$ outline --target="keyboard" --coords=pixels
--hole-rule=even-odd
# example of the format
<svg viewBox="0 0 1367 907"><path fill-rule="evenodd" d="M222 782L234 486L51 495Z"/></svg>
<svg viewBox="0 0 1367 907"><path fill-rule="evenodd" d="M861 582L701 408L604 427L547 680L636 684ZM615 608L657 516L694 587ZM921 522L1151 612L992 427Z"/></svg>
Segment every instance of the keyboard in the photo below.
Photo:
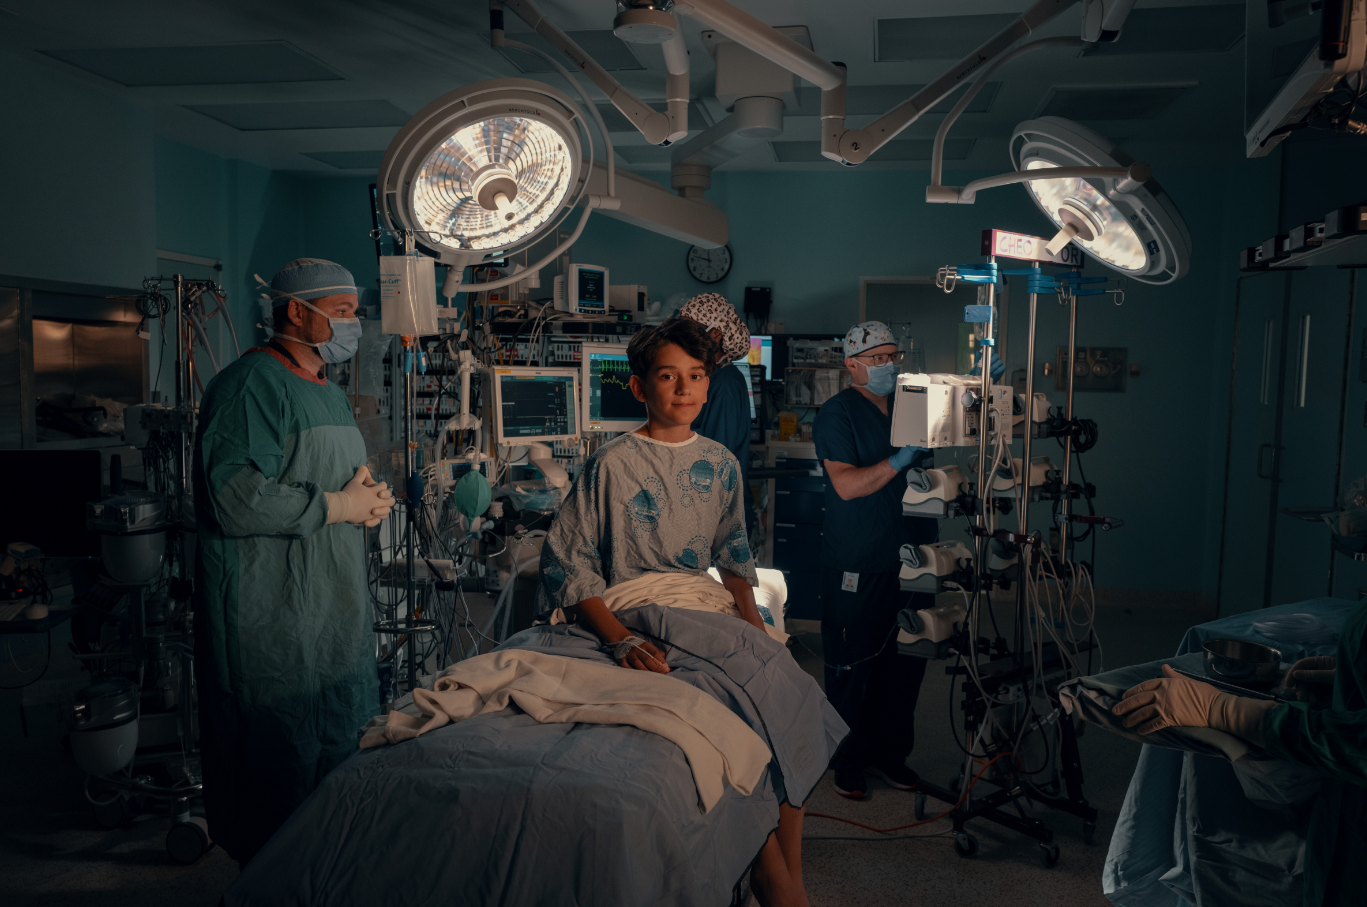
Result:
<svg viewBox="0 0 1367 907"><path fill-rule="evenodd" d="M17 618L30 603L28 600L11 603L0 603L0 621L9 621Z"/></svg>

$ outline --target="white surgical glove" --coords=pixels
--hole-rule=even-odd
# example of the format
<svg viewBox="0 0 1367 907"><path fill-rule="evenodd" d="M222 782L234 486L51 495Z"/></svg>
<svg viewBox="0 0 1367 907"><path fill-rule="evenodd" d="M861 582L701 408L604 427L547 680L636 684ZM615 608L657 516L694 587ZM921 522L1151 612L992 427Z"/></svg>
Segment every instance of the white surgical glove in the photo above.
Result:
<svg viewBox="0 0 1367 907"><path fill-rule="evenodd" d="M376 525L387 516L396 502L388 489L387 483L374 481L366 466L362 465L340 492L326 492L328 511L327 523L331 524L345 522L371 527Z"/></svg>

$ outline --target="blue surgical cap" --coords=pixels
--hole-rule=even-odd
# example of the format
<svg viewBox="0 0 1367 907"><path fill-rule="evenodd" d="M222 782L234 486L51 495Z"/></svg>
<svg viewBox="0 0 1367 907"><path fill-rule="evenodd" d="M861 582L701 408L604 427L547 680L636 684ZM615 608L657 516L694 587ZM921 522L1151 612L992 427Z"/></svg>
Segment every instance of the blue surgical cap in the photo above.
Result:
<svg viewBox="0 0 1367 907"><path fill-rule="evenodd" d="M847 357L852 357L873 348L884 345L897 343L887 325L878 321L867 321L852 327L844 338L844 349Z"/></svg>
<svg viewBox="0 0 1367 907"><path fill-rule="evenodd" d="M352 274L347 269L333 262L319 259L301 258L286 264L271 280L269 286L274 304L280 304L284 299L291 298L303 300L312 300L336 294L358 294Z"/></svg>

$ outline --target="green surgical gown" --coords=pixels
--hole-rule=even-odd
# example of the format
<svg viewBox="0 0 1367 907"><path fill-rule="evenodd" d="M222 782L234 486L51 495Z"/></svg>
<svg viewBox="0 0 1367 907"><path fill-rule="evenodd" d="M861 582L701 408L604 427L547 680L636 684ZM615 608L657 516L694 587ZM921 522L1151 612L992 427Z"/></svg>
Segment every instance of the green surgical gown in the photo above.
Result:
<svg viewBox="0 0 1367 907"><path fill-rule="evenodd" d="M364 529L348 523L327 525L326 491L339 491L365 461L364 445L345 395L337 386L316 381L267 350L252 350L211 380L202 399L193 468L198 534L196 577L196 659L206 806L212 835L234 859L245 862L259 849L328 772L356 750L360 729L378 710L378 687L364 557Z"/></svg>
<svg viewBox="0 0 1367 907"><path fill-rule="evenodd" d="M1278 757L1315 769L1324 775L1323 787L1314 802L1306 845L1304 904L1308 907L1334 907L1367 903L1367 599L1347 619L1340 634L1332 708L1315 710L1300 702L1273 709L1266 735L1266 748Z"/></svg>

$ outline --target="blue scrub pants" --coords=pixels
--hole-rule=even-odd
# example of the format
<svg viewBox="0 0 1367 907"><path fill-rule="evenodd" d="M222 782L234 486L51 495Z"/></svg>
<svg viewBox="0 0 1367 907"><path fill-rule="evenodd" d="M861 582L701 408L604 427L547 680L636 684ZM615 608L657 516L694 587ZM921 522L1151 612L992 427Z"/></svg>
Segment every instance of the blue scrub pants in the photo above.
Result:
<svg viewBox="0 0 1367 907"><path fill-rule="evenodd" d="M846 591L842 586L844 571L824 566L821 570L823 614L822 625L826 696L851 730L831 764L834 769L859 768L869 765L902 764L914 747L914 713L926 667L926 659L898 654L895 637L898 612L904 607L934 607L934 596L901 592L897 572L860 573L856 591Z"/></svg>

